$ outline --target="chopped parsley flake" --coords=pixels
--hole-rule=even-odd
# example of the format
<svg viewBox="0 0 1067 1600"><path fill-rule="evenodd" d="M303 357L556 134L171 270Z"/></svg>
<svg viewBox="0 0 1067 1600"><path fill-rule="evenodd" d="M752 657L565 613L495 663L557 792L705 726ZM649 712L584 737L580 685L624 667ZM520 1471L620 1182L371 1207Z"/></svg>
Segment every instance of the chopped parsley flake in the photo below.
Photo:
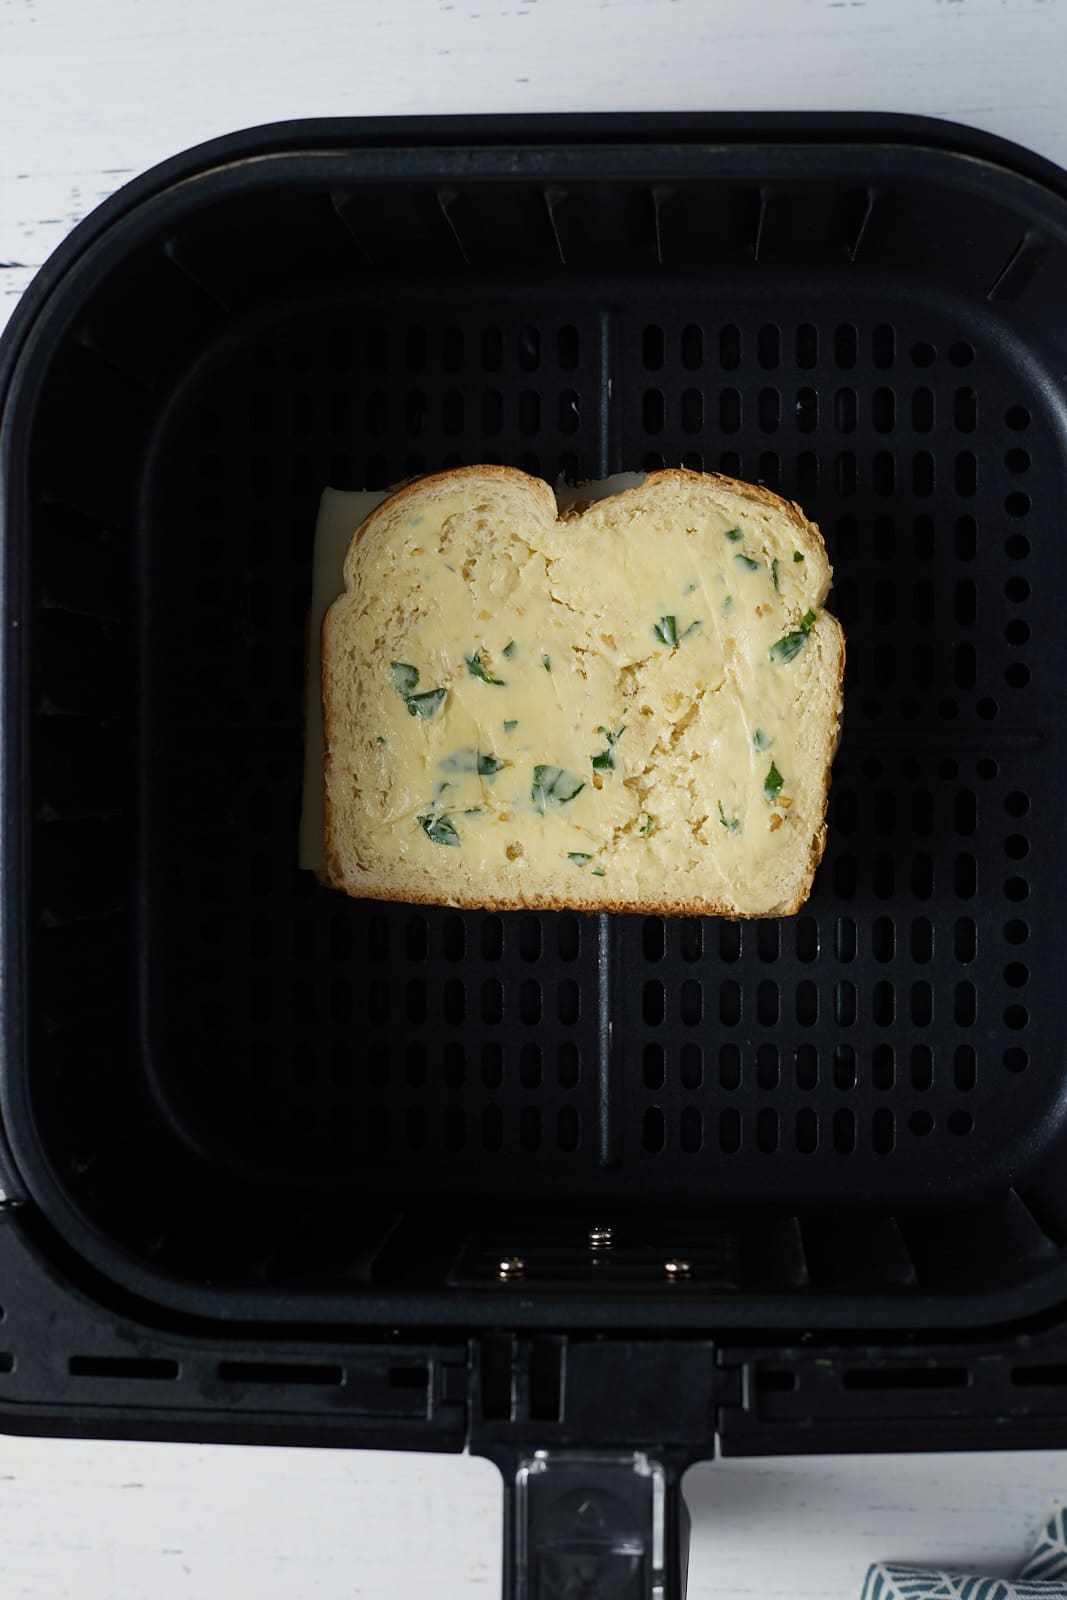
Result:
<svg viewBox="0 0 1067 1600"><path fill-rule="evenodd" d="M586 866L592 858L590 854L582 852L567 852L567 859L571 861L580 868Z"/></svg>
<svg viewBox="0 0 1067 1600"><path fill-rule="evenodd" d="M543 668L548 672L552 671L550 656L546 653L543 653L541 659Z"/></svg>
<svg viewBox="0 0 1067 1600"><path fill-rule="evenodd" d="M783 786L784 780L773 760L763 784L764 795L771 804L775 804Z"/></svg>
<svg viewBox="0 0 1067 1600"><path fill-rule="evenodd" d="M725 538L729 541L735 543L740 541L742 537L742 533L739 525L725 531Z"/></svg>
<svg viewBox="0 0 1067 1600"><path fill-rule="evenodd" d="M503 726L505 733L511 733L518 725L517 719L506 719L503 724Z"/></svg>
<svg viewBox="0 0 1067 1600"><path fill-rule="evenodd" d="M653 625L653 634L658 641L672 649L676 647L698 628L702 625L702 619L698 619L693 622L680 634L678 633L676 616L672 615L660 617L658 622Z"/></svg>
<svg viewBox="0 0 1067 1600"><path fill-rule="evenodd" d="M770 652L771 660L779 664L789 663L795 657L806 642L807 637L816 621L815 612L809 609L801 619L799 627L788 632L771 647Z"/></svg>
<svg viewBox="0 0 1067 1600"><path fill-rule="evenodd" d="M511 640L503 649L502 653L505 658L510 659L514 657L517 647L515 641Z"/></svg>
<svg viewBox="0 0 1067 1600"><path fill-rule="evenodd" d="M760 563L755 559L745 554L739 553L734 556L735 563L751 573L759 570Z"/></svg>
<svg viewBox="0 0 1067 1600"><path fill-rule="evenodd" d="M464 658L466 663L469 675L487 684L498 686L504 686L505 680L492 676L482 661L480 651L476 651Z"/></svg>
<svg viewBox="0 0 1067 1600"><path fill-rule="evenodd" d="M751 737L751 744L754 751L761 752L770 748L773 742L762 728L757 727L753 731Z"/></svg>
<svg viewBox="0 0 1067 1600"><path fill-rule="evenodd" d="M459 835L451 821L446 817L440 817L431 812L418 816L417 820L430 840L436 844L453 847L458 847L460 843Z"/></svg>
<svg viewBox="0 0 1067 1600"><path fill-rule="evenodd" d="M614 732L602 725L597 727L597 732L604 736L607 741L607 748L601 752L590 757L592 766L595 771L603 771L614 770L615 765L614 756L614 748L625 729L625 724Z"/></svg>
<svg viewBox="0 0 1067 1600"><path fill-rule="evenodd" d="M793 555L793 563L800 563L804 561L805 557L803 552L796 550Z"/></svg>
<svg viewBox="0 0 1067 1600"><path fill-rule="evenodd" d="M773 558L771 564L771 572L773 585L776 593L780 593L779 576L779 565L778 558Z"/></svg>
<svg viewBox="0 0 1067 1600"><path fill-rule="evenodd" d="M734 611L734 601L732 596L728 595L723 604L721 610L723 616L728 616Z"/></svg>
<svg viewBox="0 0 1067 1600"><path fill-rule="evenodd" d="M441 688L417 694L413 693L419 680L419 670L410 664L396 661L389 663L392 685L405 701L409 714L427 720L432 718L447 695L447 689Z"/></svg>
<svg viewBox="0 0 1067 1600"><path fill-rule="evenodd" d="M650 836L653 832L655 828L657 820L653 814L647 813L644 817L637 830L639 834L644 837Z"/></svg>
<svg viewBox="0 0 1067 1600"><path fill-rule="evenodd" d="M728 833L736 835L741 833L741 825L740 821L736 816L727 818L721 800L718 803L718 808L721 825L726 829Z"/></svg>
<svg viewBox="0 0 1067 1600"><path fill-rule="evenodd" d="M535 764L531 796L534 808L543 815L548 804L562 805L574 799L585 787L584 781L556 766Z"/></svg>
<svg viewBox="0 0 1067 1600"><path fill-rule="evenodd" d="M787 633L771 647L770 654L772 661L781 664L789 663L795 657L806 642L806 632L802 630L792 630Z"/></svg>
<svg viewBox="0 0 1067 1600"><path fill-rule="evenodd" d="M604 867L595 867L591 869L591 875L601 877L606 876Z"/></svg>
<svg viewBox="0 0 1067 1600"><path fill-rule="evenodd" d="M503 769L506 763L493 755L483 753L472 747L464 747L459 749L440 763L441 769L450 772L467 772L476 773L480 776L492 776Z"/></svg>
<svg viewBox="0 0 1067 1600"><path fill-rule="evenodd" d="M444 687L433 690L406 697L406 703L409 714L424 720L432 719L449 692Z"/></svg>
<svg viewBox="0 0 1067 1600"><path fill-rule="evenodd" d="M401 696L406 697L412 693L419 681L419 670L407 663L394 661L390 663L390 670L392 686Z"/></svg>

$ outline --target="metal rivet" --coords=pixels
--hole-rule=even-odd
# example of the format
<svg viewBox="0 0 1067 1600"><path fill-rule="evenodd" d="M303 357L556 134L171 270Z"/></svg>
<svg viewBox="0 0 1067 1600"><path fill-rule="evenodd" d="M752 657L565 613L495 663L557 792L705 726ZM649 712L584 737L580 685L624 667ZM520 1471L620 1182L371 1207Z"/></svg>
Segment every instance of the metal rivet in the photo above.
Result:
<svg viewBox="0 0 1067 1600"><path fill-rule="evenodd" d="M499 1280L507 1281L525 1277L525 1261L515 1256L502 1259L498 1264L497 1275Z"/></svg>
<svg viewBox="0 0 1067 1600"><path fill-rule="evenodd" d="M665 1276L671 1281L676 1281L689 1278L692 1270L689 1262L677 1259L670 1259L664 1265Z"/></svg>
<svg viewBox="0 0 1067 1600"><path fill-rule="evenodd" d="M613 1243L613 1229L608 1226L597 1225L590 1228L588 1236L588 1244L590 1249L594 1251L609 1249Z"/></svg>

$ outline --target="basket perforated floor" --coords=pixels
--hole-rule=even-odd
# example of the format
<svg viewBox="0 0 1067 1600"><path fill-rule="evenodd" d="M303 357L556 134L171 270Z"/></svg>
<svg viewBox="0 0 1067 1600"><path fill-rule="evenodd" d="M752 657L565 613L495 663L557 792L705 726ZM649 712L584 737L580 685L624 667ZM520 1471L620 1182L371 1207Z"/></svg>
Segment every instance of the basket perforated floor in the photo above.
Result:
<svg viewBox="0 0 1067 1600"><path fill-rule="evenodd" d="M765 1155L805 1193L906 1197L918 1181L986 1185L1007 1156L1004 1127L1031 1128L1057 1088L1057 1073L1030 1065L1030 1007L1063 1033L1064 989L1050 962L1043 993L1029 965L1031 898L1058 887L1031 883L1031 831L1055 827L1039 810L1046 742L1039 681L1031 682L1031 496L1042 475L1042 439L1002 358L962 338L960 325L906 308L824 307L818 321L768 323L737 299L725 308L692 286L673 325L640 303L604 317L619 356L609 364L597 310L570 324L550 309L535 323L516 308L383 306L372 319L286 317L201 374L155 475L168 547L196 528L195 558L164 574L146 624L171 660L191 631L199 648L190 682L172 678L173 738L152 750L153 778L169 814L152 844L169 938L154 1055L197 1130L273 1163L276 1136L317 1174L369 1162L422 1188L605 1191L604 1152L622 1177L656 1195L760 1193ZM309 525L319 483L373 484L463 460L505 459L542 473L595 473L603 428L618 435L614 467L682 461L751 477L800 500L824 527L838 577L833 602L849 637L846 731L835 771L828 855L805 915L761 924L522 915L490 917L349 904L293 872ZM602 1114L598 956L605 943L613 956L607 1007L615 1022L608 1117ZM1046 649L1042 661L1054 700L1063 657ZM980 487L974 445L979 410L988 439ZM619 418L603 416L606 383L622 395Z"/></svg>
<svg viewBox="0 0 1067 1600"><path fill-rule="evenodd" d="M736 1230L767 1268L766 1240L794 1228L802 1265L784 1268L774 1289L987 1292L1055 1268L1067 1211L1054 1176L1064 1150L1062 908L1065 873L1061 510L1067 462L1058 346L1045 325L1060 236L1047 218L1036 250L1022 195L938 168L922 176L882 159L868 181L854 151L806 169L768 145L753 177L732 156L664 156L646 179L582 175L565 152L554 176L494 178L375 183L298 174L169 216L116 263L55 356L40 404L33 490L33 1116L53 1180L97 1229L162 1270L257 1285L308 1281L342 1296L361 1283L436 1285L495 1259L496 1243L551 1225L545 1282L567 1278L567 1228L607 1219L645 1245ZM844 737L834 771L827 854L801 916L757 923L460 912L354 903L297 871L305 613L315 509L321 487L379 487L418 471L501 460L553 479L678 463L748 477L798 500L825 531L848 648ZM842 1211L872 1219L862 1271ZM278 1228L282 1215L321 1227L311 1251ZM76 412L84 438L60 461L56 430ZM744 1265L702 1286L744 1296ZM168 338L144 338L167 307Z"/></svg>

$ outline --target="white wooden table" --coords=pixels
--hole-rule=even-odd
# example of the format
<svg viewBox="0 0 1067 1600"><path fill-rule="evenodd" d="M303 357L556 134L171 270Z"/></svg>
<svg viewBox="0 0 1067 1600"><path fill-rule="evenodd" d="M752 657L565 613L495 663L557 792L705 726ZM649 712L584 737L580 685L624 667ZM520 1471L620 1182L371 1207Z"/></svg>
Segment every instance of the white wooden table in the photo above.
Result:
<svg viewBox="0 0 1067 1600"><path fill-rule="evenodd" d="M589 109L895 109L951 117L1012 137L1067 166L1067 116L1061 102L1067 53L1067 0L298 0L0 0L0 327L36 268L76 221L131 175L194 142L240 127L282 118L336 114ZM194 1595L289 1600L427 1595L442 1600L494 1593L498 1581L499 1489L494 1469L481 1461L439 1457L0 1439L0 1586L6 1600L143 1600ZM959 1563L1007 1572L1020 1562L1039 1525L1067 1488L1067 1452L1000 1457L983 1455L736 1462L698 1467L688 1480L694 1523L692 1600L738 1596L853 1597L872 1558Z"/></svg>

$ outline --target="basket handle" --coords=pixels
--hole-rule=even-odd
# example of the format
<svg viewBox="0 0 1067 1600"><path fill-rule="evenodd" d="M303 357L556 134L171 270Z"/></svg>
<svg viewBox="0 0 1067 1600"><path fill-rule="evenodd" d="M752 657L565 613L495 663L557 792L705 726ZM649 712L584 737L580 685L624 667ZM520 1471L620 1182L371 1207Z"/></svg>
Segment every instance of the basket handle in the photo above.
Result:
<svg viewBox="0 0 1067 1600"><path fill-rule="evenodd" d="M678 1467L644 1452L590 1453L554 1449L493 1456L505 1479L503 1600L685 1600L689 1543L689 1518L681 1492Z"/></svg>

